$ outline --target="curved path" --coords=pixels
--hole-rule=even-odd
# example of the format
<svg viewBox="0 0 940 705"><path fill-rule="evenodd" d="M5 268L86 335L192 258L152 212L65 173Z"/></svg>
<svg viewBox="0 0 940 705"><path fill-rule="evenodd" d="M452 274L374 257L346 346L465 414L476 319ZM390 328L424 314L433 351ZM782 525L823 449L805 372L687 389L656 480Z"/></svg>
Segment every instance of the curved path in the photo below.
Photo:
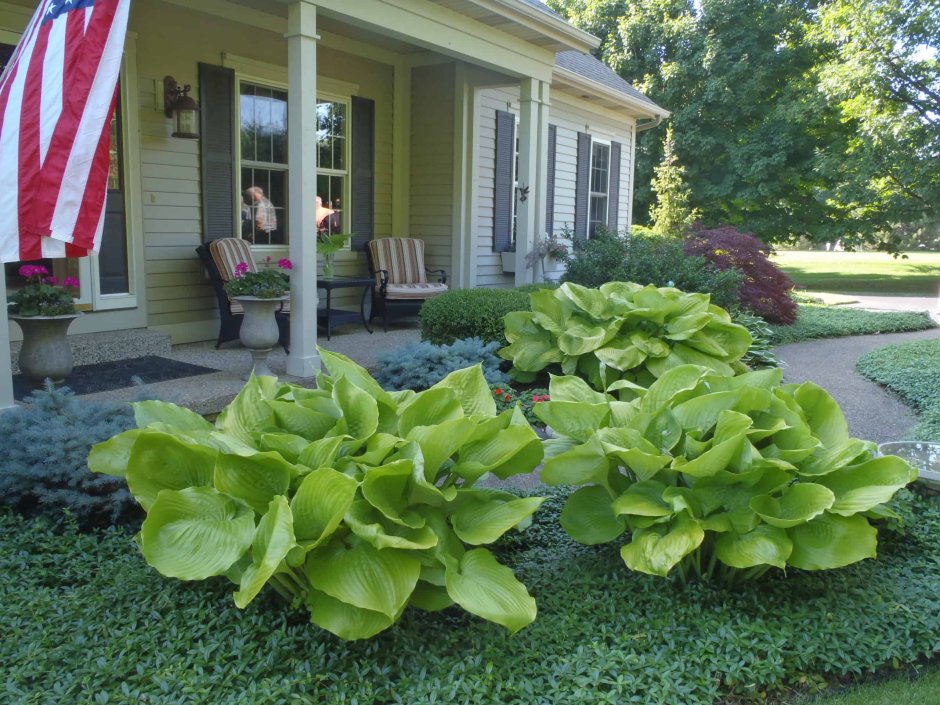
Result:
<svg viewBox="0 0 940 705"><path fill-rule="evenodd" d="M856 437L880 443L905 438L918 419L911 409L879 385L867 380L855 371L855 364L858 359L872 350L892 344L925 339L940 338L940 328L910 333L884 334L815 340L776 347L776 353L784 363L785 381L797 383L809 380L821 385L839 402L846 416L851 434Z"/></svg>

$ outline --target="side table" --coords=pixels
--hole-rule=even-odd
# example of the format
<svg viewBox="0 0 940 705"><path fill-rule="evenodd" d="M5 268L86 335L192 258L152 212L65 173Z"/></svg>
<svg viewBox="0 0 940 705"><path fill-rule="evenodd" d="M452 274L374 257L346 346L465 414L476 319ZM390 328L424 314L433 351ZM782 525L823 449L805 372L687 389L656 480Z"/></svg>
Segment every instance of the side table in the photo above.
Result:
<svg viewBox="0 0 940 705"><path fill-rule="evenodd" d="M324 278L317 278L317 288L326 290L326 308L320 308L317 313L318 323L326 328L327 340L331 339L332 325L361 320L366 330L371 334L373 332L365 316L365 301L374 289L375 281L370 277L356 277L334 276L328 279ZM360 304L360 313L332 308L332 292L337 289L362 287L363 291Z"/></svg>

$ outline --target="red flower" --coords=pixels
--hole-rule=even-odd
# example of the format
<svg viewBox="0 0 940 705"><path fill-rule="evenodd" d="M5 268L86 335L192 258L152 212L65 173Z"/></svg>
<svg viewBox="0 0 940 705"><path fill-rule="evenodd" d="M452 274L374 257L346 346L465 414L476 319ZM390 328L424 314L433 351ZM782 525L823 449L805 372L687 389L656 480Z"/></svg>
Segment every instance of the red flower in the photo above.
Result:
<svg viewBox="0 0 940 705"><path fill-rule="evenodd" d="M541 401L543 399L538 395L533 395L532 398L533 403L536 403Z"/></svg>
<svg viewBox="0 0 940 705"><path fill-rule="evenodd" d="M494 394L497 395L501 395L503 394L503 390L501 388L497 388L494 390Z"/></svg>
<svg viewBox="0 0 940 705"><path fill-rule="evenodd" d="M511 396L510 394L506 394L504 398L504 400L508 402L509 401L511 400Z"/></svg>
<svg viewBox="0 0 940 705"><path fill-rule="evenodd" d="M278 261L278 267L282 269L288 270L292 270L293 266L291 260L287 258L283 258Z"/></svg>

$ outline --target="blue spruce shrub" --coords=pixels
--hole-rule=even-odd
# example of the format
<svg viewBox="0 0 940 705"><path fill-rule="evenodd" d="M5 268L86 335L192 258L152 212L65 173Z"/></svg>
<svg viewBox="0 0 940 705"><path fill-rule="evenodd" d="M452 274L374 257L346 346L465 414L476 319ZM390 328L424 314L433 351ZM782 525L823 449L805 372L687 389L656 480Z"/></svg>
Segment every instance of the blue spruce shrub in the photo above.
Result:
<svg viewBox="0 0 940 705"><path fill-rule="evenodd" d="M140 518L140 508L128 491L125 479L92 473L86 464L91 446L135 426L133 411L129 404L94 402L77 398L67 387L58 389L49 387L32 393L21 408L0 413L0 438L4 439L4 451L0 456L0 502L28 515L41 514L60 520L67 509L81 526L126 523Z"/></svg>
<svg viewBox="0 0 940 705"><path fill-rule="evenodd" d="M495 353L503 344L499 341L484 342L477 338L464 338L447 345L437 345L427 341L422 341L410 343L376 357L379 368L375 377L384 388L390 390L414 389L419 391L431 387L451 372L482 362L484 375L489 384L506 384L509 380L508 375L500 370L501 359Z"/></svg>

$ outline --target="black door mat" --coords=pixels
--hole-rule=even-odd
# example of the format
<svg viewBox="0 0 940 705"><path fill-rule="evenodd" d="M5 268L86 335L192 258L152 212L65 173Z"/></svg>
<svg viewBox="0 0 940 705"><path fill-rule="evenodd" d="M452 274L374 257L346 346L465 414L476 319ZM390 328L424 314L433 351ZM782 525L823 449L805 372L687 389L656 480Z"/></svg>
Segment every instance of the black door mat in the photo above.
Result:
<svg viewBox="0 0 940 705"><path fill-rule="evenodd" d="M134 378L138 378L145 384L154 383L219 372L219 370L152 355L128 359L80 366L75 367L62 386L67 386L77 395L81 395L114 390L134 386ZM14 395L16 399L21 401L33 391L41 386L26 376L19 374L13 377Z"/></svg>

